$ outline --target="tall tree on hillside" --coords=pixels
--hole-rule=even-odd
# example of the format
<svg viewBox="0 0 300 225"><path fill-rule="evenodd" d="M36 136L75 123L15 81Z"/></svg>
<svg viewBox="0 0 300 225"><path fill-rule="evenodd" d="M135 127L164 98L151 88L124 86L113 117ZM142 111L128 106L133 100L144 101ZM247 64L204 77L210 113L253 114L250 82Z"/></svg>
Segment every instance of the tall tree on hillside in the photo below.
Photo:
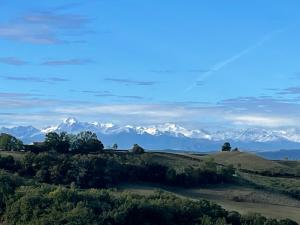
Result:
<svg viewBox="0 0 300 225"><path fill-rule="evenodd" d="M116 143L114 144L113 144L112 148L113 150L117 150L118 149L118 145Z"/></svg>
<svg viewBox="0 0 300 225"><path fill-rule="evenodd" d="M13 136L5 133L1 133L3 134L0 134L0 150L7 151L19 151L24 149L24 147L22 141L19 140Z"/></svg>
<svg viewBox="0 0 300 225"><path fill-rule="evenodd" d="M222 147L222 151L231 151L231 146L229 142L225 142Z"/></svg>
<svg viewBox="0 0 300 225"><path fill-rule="evenodd" d="M145 152L145 151L142 147L137 144L134 144L131 150L133 153L137 154L141 154Z"/></svg>
<svg viewBox="0 0 300 225"><path fill-rule="evenodd" d="M61 153L66 153L69 151L70 145L70 139L69 135L65 132L63 132L59 134L55 132L49 132L51 133L47 133L45 139L45 143L48 149L50 150L54 150Z"/></svg>
<svg viewBox="0 0 300 225"><path fill-rule="evenodd" d="M72 137L70 150L73 152L83 153L92 152L102 151L104 148L104 146L100 140L98 140L97 135L94 133L89 131L85 131L83 132L78 133L80 134L75 135Z"/></svg>

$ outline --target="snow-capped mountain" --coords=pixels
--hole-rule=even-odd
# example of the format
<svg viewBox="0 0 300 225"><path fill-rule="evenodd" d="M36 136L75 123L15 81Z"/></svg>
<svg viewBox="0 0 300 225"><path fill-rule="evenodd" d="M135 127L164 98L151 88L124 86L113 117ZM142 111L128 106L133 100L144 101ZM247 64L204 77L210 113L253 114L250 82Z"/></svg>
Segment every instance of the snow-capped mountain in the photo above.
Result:
<svg viewBox="0 0 300 225"><path fill-rule="evenodd" d="M144 127L139 126L135 128L136 132L141 134L146 133L152 135L157 135L155 136L167 134L177 137L187 137L192 138L207 139L211 139L211 136L206 131L202 130L189 130L185 128L175 124L171 123L167 123L163 124L155 125Z"/></svg>
<svg viewBox="0 0 300 225"><path fill-rule="evenodd" d="M6 128L4 127L0 128L0 133L7 133L12 135L28 143L36 141L39 141L44 139L44 136L39 129L35 128L31 126L20 126L11 128Z"/></svg>
<svg viewBox="0 0 300 225"><path fill-rule="evenodd" d="M8 133L13 135L27 143L43 140L46 133L53 132L60 132L77 133L83 131L91 131L97 134L99 138L103 141L105 145L111 145L116 142L121 148L129 148L133 143L138 143L149 149L169 149L192 150L206 151L219 149L223 142L227 141L231 142L233 146L237 146L241 148L252 150L274 150L283 149L300 148L300 130L296 129L276 129L276 130L257 128L253 128L238 130L230 130L210 132L202 129L188 129L173 123L169 123L144 126L130 126L132 125L120 126L112 123L86 122L81 122L74 118L68 118L58 125L50 126L40 130L30 126L26 127L22 126L10 128L1 128L0 133Z"/></svg>

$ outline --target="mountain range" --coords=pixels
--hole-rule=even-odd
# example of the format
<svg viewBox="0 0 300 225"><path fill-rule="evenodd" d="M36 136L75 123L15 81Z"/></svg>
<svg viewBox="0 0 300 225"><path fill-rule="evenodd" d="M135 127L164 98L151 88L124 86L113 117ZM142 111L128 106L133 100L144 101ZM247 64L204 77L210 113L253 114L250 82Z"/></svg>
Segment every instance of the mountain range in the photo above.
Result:
<svg viewBox="0 0 300 225"><path fill-rule="evenodd" d="M112 123L86 122L81 122L74 118L68 118L58 125L47 127L42 129L38 129L32 126L19 126L11 128L0 128L0 133L8 133L20 139L25 143L30 143L43 140L47 132L61 132L65 131L69 133L76 133L87 130L96 133L98 137L107 147L117 143L119 147L125 149L130 148L135 142L147 149L158 150L176 150L199 151L205 152L218 150L222 144L226 141L230 142L233 147L237 147L241 149L255 151L264 151L286 149L300 149L300 130L292 128L286 129L276 129L252 128L236 130L216 131L212 132L201 129L188 129L173 123L169 123L144 126L130 126L132 125L120 126Z"/></svg>

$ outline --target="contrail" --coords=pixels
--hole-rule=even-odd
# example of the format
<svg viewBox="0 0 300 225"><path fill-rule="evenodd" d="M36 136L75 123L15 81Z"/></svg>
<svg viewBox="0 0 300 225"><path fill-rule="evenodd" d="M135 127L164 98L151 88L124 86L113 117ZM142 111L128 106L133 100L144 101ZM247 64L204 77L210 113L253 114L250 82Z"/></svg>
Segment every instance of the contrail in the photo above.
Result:
<svg viewBox="0 0 300 225"><path fill-rule="evenodd" d="M211 76L216 72L217 72L225 67L230 64L234 62L250 52L256 49L261 46L266 42L275 36L275 35L284 31L284 29L281 29L274 31L266 35L256 43L252 45L241 51L235 55L227 59L216 64L211 67L209 71L203 73L199 76L198 77L195 82L188 87L187 87L185 91L189 91L195 87L196 87L198 82L202 82L207 78Z"/></svg>

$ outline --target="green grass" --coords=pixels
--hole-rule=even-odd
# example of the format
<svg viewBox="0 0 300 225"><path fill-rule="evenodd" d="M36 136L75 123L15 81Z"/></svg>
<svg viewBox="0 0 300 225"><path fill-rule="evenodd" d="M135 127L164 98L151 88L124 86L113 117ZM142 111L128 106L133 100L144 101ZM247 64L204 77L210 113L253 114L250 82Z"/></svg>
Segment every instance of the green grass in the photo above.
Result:
<svg viewBox="0 0 300 225"><path fill-rule="evenodd" d="M21 159L24 155L26 153L21 152L7 151L0 151L0 156L4 157L8 156L12 156L16 159Z"/></svg>
<svg viewBox="0 0 300 225"><path fill-rule="evenodd" d="M213 158L217 163L224 165L233 165L237 169L247 170L249 171L261 173L266 172L276 173L289 174L294 175L296 172L296 168L295 163L287 163L283 161L274 161L265 159L252 153L241 152L237 151L238 152L221 152L210 154L204 156L192 155L188 155L191 157L201 159L209 158Z"/></svg>
<svg viewBox="0 0 300 225"><path fill-rule="evenodd" d="M189 166L196 168L200 167L204 165L204 160L202 159L197 159L178 154L168 153L160 153L157 152L153 153L147 153L142 156L143 157L147 158L147 161L152 163L156 163L164 165L169 166L175 169L183 169L181 168L191 167Z"/></svg>
<svg viewBox="0 0 300 225"><path fill-rule="evenodd" d="M242 178L256 185L257 186L267 189L279 192L281 192L289 194L293 196L293 192L295 195L296 191L300 197L300 178L285 178L277 177L263 176L255 174L243 173L239 173Z"/></svg>
<svg viewBox="0 0 300 225"><path fill-rule="evenodd" d="M242 182L238 185L222 185L218 187L191 189L184 189L141 184L137 185L130 184L120 189L143 195L148 195L159 189L175 194L182 197L193 199L199 199L203 198L214 202L229 210L234 210L243 213L257 212L269 217L280 218L290 218L300 223L300 201L287 194L291 194L292 191L300 191L300 179L296 178L263 176L252 173L257 173L269 172L294 175L300 162L284 161L273 161L262 158L254 154L241 152L220 152L215 154L203 155L187 154L183 153L179 154L163 153L152 153L147 157L151 157L151 160L164 164L171 165L178 168L189 165L195 167L199 166L206 160L213 158L216 163L223 165L233 165L236 169L249 171L251 173L239 172L240 176ZM243 182L244 179L248 182ZM256 187L260 187L258 190Z"/></svg>

